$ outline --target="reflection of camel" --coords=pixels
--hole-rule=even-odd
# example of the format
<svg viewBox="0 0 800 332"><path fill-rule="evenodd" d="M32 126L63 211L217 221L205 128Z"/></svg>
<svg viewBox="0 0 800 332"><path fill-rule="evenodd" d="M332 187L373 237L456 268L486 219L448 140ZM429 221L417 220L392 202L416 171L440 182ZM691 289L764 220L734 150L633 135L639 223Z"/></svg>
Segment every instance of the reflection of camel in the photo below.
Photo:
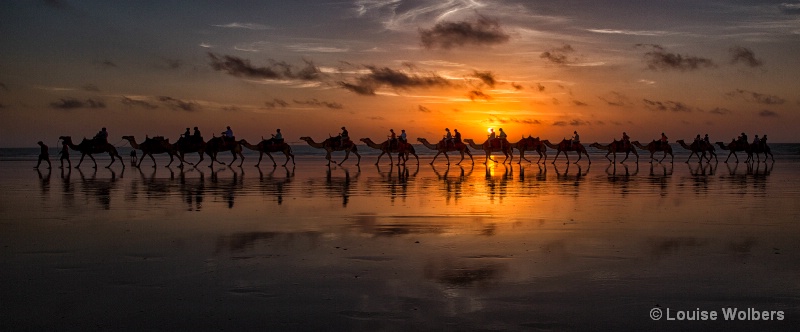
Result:
<svg viewBox="0 0 800 332"><path fill-rule="evenodd" d="M691 151L691 153L687 159L686 163L688 163L692 156L693 155L697 155L699 159L698 162L702 162L702 159L705 158L710 162L710 156L707 157L706 154L707 151L716 158L716 154L714 153L714 149L712 145L708 144L698 144L697 142L693 142L691 145L687 145L684 140L677 140L676 142L683 148Z"/></svg>
<svg viewBox="0 0 800 332"><path fill-rule="evenodd" d="M655 140L654 140L646 146L641 145L640 141L634 141L630 144L632 144L640 149L648 151L651 153L651 158L650 163L652 163L654 159L654 153L658 151L663 151L664 155L661 160L657 161L660 163L665 159L668 153L671 157L671 162L674 162L674 156L672 148L668 143L661 143Z"/></svg>
<svg viewBox="0 0 800 332"><path fill-rule="evenodd" d="M258 163L254 166L259 167L260 163L265 153L273 162L273 166L277 166L277 165L274 159L271 155L272 152L282 152L286 157L286 161L283 166L287 165L291 156L291 161L295 164L294 160L294 156L291 148L288 144L284 142L278 143L272 143L271 141L262 139L263 140L256 145L249 144L245 139L239 141L240 145L252 150L259 152L259 158Z"/></svg>
<svg viewBox="0 0 800 332"><path fill-rule="evenodd" d="M301 137L300 139L305 141L312 147L320 149L324 149L326 152L326 158L328 161L328 167L331 162L336 163L337 162L331 160L331 152L336 151L345 151L346 154L344 159L337 164L341 165L348 159L351 152L355 154L358 158L356 165L359 166L361 157L357 150L357 146L353 142L348 140L341 142L342 143L337 145L334 138L329 138L324 141L320 143L315 142L312 138L308 137Z"/></svg>
<svg viewBox="0 0 800 332"><path fill-rule="evenodd" d="M150 138L146 137L145 141L140 144L138 144L133 136L123 136L122 139L127 140L132 148L141 150L143 154L136 166L138 169L144 159L144 157L149 155L154 164L153 167L156 168L156 163L153 154L157 154L168 153L170 157L170 163L166 167L170 166L174 160L174 156L176 153L173 145L169 143L169 140L162 137Z"/></svg>
<svg viewBox="0 0 800 332"><path fill-rule="evenodd" d="M446 152L458 151L461 155L461 160L455 165L460 165L464 158L465 153L470 156L472 162L474 165L474 159L468 148L465 144L461 143L455 143L452 145L447 144L443 141L441 141L435 145L430 143L424 138L418 138L417 140L423 144L426 147L432 150L437 150L438 152L434 157L430 164L433 164L435 160L439 154L444 154L447 160L447 164L450 165L449 157Z"/></svg>
<svg viewBox="0 0 800 332"><path fill-rule="evenodd" d="M620 163L624 163L628 158L631 152L636 155L637 161L637 165L638 163L639 156L632 144L627 144L623 141L612 140L614 141L608 145L603 145L596 142L589 145L595 148L608 151L608 152L605 156L609 161L613 161L608 156L608 155L613 153L614 158L613 160L614 164L616 161L616 152L625 152L625 158Z"/></svg>
<svg viewBox="0 0 800 332"><path fill-rule="evenodd" d="M123 159L118 153L116 149L112 144L105 142L101 143L84 138L80 144L76 145L73 143L70 136L60 136L59 139L64 141L71 149L81 152L82 155L78 164L75 168L79 168L85 156L89 156L94 163L94 168L97 168L96 161L92 155L98 153L108 153L111 158L111 163L105 168L109 168L117 160L114 158L119 158L123 168L125 167Z"/></svg>
<svg viewBox="0 0 800 332"><path fill-rule="evenodd" d="M590 165L591 163L588 153L583 145L579 143L570 144L570 140L563 139L559 144L555 145L547 140L542 141L547 147L557 150L557 154L552 162L554 165L560 153L564 152L564 154L567 159L567 164L569 164L568 151L574 151L578 153L578 158L575 163L577 163L582 157L582 153L586 155Z"/></svg>
<svg viewBox="0 0 800 332"><path fill-rule="evenodd" d="M237 155L241 160L238 166L241 167L245 158L242 153L242 147L237 141L223 137L212 137L205 145L205 152L211 159L211 165L208 166L213 168L213 161L224 165L224 163L216 159L219 152L230 151L234 159L227 165L230 166L237 160Z"/></svg>
<svg viewBox="0 0 800 332"><path fill-rule="evenodd" d="M495 139L494 141L490 139L479 145L475 143L473 139L464 139L463 141L467 143L472 149L479 150L483 150L486 155L486 161L483 163L488 163L489 160L496 162L498 162L491 158L491 152L502 152L506 157L503 162L505 165L506 161L513 162L513 149L511 144L507 140L503 139Z"/></svg>
<svg viewBox="0 0 800 332"><path fill-rule="evenodd" d="M536 151L540 157L537 161L537 165L542 159L543 156L545 164L546 162L547 156L546 152L547 148L539 138L539 137L534 138L530 136L526 137L528 138L523 138L519 141L511 144L512 148L519 150L520 154L520 159L518 163L520 163L524 160L530 162L524 155L525 151Z"/></svg>
<svg viewBox="0 0 800 332"><path fill-rule="evenodd" d="M417 161L417 164L419 164L419 159L416 153L414 148L411 144L402 142L398 140L396 146L390 146L390 141L388 140L383 142L379 144L374 142L369 138L363 138L359 140L361 141L371 148L381 150L381 153L376 161L376 165L379 163L380 159L384 154L388 155L390 159L390 163L393 163L391 155L393 153L398 153L398 161L397 165L400 165L400 159L404 159L404 164L408 158L408 154L414 155Z"/></svg>

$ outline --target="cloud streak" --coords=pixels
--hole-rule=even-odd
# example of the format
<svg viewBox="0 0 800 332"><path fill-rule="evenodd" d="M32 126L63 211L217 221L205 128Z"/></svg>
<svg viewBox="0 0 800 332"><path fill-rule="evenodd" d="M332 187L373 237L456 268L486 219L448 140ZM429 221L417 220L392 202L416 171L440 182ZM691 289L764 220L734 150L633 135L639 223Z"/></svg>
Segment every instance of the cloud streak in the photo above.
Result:
<svg viewBox="0 0 800 332"><path fill-rule="evenodd" d="M277 62L270 59L270 65L260 67L252 65L249 60L234 56L228 55L218 55L209 52L208 54L211 60L210 65L214 70L225 72L232 76L256 79L267 79L271 80L284 79L315 80L321 76L321 70L310 61L305 60L305 66L301 68L296 67L284 62Z"/></svg>
<svg viewBox="0 0 800 332"><path fill-rule="evenodd" d="M386 67L366 66L370 73L356 77L355 83L351 83L342 81L338 82L339 86L352 92L362 95L375 95L376 90L384 86L386 86L397 89L405 89L427 87L445 87L451 85L449 81L434 73L424 75L420 75L413 73L408 73Z"/></svg>
<svg viewBox="0 0 800 332"><path fill-rule="evenodd" d="M75 98L65 98L58 101L50 103L50 107L58 109L70 109L89 108L94 109L101 108L105 108L106 106L104 102L99 100L88 99L84 100L79 100Z"/></svg>
<svg viewBox="0 0 800 332"><path fill-rule="evenodd" d="M763 65L763 61L756 58L754 52L746 47L736 46L729 49L729 52L731 56L731 64L735 64L742 63L750 67L759 67Z"/></svg>
<svg viewBox="0 0 800 332"><path fill-rule="evenodd" d="M696 56L684 55L667 52L662 46L653 44L647 45L639 44L636 46L645 47L649 47L653 50L644 54L644 59L649 70L659 70L666 71L670 70L687 71L692 71L704 68L711 68L716 66L713 60Z"/></svg>
<svg viewBox="0 0 800 332"><path fill-rule="evenodd" d="M655 111L687 112L692 112L697 109L692 107L681 102L671 101L664 101L666 102L659 101L655 101L647 99L643 99L643 102L648 109Z"/></svg>
<svg viewBox="0 0 800 332"><path fill-rule="evenodd" d="M565 65L576 62L574 60L570 60L569 57L570 54L574 53L574 50L571 45L566 44L561 47L549 50L544 52L540 54L540 58L544 59L549 62L554 64L561 65Z"/></svg>
<svg viewBox="0 0 800 332"><path fill-rule="evenodd" d="M423 46L428 49L451 49L456 47L469 46L490 46L508 42L510 38L508 34L504 32L498 21L490 19L480 15L476 20L472 21L452 22L444 22L436 24L432 29L419 29L420 40Z"/></svg>
<svg viewBox="0 0 800 332"><path fill-rule="evenodd" d="M770 105L779 105L785 103L786 100L774 95L770 95L739 89L726 93L725 96L732 98L740 98L748 102Z"/></svg>

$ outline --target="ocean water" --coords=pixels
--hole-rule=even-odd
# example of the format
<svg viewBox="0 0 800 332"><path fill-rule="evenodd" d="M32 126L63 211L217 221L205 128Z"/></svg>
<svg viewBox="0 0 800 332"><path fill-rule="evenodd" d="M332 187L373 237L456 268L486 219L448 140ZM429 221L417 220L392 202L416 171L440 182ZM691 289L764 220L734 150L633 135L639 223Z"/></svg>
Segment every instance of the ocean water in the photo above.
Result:
<svg viewBox="0 0 800 332"><path fill-rule="evenodd" d="M157 156L157 168L147 159L140 168L130 167L126 148L120 148L126 167L116 163L107 169L108 156L98 156L98 169L86 160L80 169L59 169L55 150L51 156L55 168L34 170L38 149L0 149L0 328L4 330L589 330L792 330L800 320L800 204L800 144L772 144L774 163L723 163L727 154L719 153L720 162L684 163L689 154L676 147L675 163L648 163L645 153L639 163L610 164L602 152L589 148L592 162L546 164L485 162L483 155L475 152L475 163L445 165L443 158L430 165L433 154L420 145L420 165L412 159L404 166L390 165L386 159L375 165L377 152L366 151L359 167L353 156L343 165L326 166L325 155L309 147L295 146L296 161L283 167L284 156L276 154L277 168L267 161L254 168L258 155L247 151L243 166L164 167L169 158ZM722 316L734 308L748 314L728 321ZM688 319L713 312L717 320ZM229 163L231 156L224 152L219 159ZM655 308L665 316L652 319Z"/></svg>

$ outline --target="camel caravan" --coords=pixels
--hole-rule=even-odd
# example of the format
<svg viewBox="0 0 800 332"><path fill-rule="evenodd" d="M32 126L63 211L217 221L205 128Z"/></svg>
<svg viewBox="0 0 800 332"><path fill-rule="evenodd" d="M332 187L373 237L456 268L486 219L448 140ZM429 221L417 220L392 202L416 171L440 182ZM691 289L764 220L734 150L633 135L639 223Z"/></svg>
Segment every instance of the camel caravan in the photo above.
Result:
<svg viewBox="0 0 800 332"><path fill-rule="evenodd" d="M243 148L259 152L259 158L255 166L259 167L265 154L269 157L275 168L277 164L272 153L282 153L285 157L284 167L291 161L295 165L292 147L284 141L280 128L268 140L262 136L258 143L253 144L244 139L237 140L229 126L218 136L214 135L205 141L196 126L192 133L188 127L175 143L170 143L169 139L161 136L147 137L139 143L133 135L121 136L133 149L132 158L137 150L142 153L137 163L132 159L133 166L139 168L147 156L156 165L155 154L167 154L170 158L169 167L177 160L181 169L186 164L198 167L208 155L210 167L216 164L227 165L218 159L218 153L229 152L233 158L227 166L232 166L239 159L238 167L242 166L244 161ZM458 153L462 157L455 165L460 165L468 155L473 165L474 159L470 150L483 151L486 157L484 164L499 161L491 156L493 152L504 154L503 164L513 162L515 149L519 152L518 165L524 161L534 163L525 156L526 152L539 154L537 164L548 161L547 148L556 150L556 155L551 161L554 165L562 152L568 164L570 163L569 151L577 154L576 164L585 156L590 165L592 161L577 132L569 139L565 138L556 144L530 135L512 143L508 141L506 133L500 127L498 135L491 129L486 140L481 143L469 138L463 139L456 128L452 133L449 128L445 128L445 133L439 142L433 143L422 137L416 138L424 147L437 152L429 164L433 164L440 155L444 154L447 165L451 165L448 153ZM768 145L766 134L750 143L744 133L727 144L722 142L710 143L708 136L702 137L698 134L690 145L683 140L676 140L677 144L690 152L686 164L696 155L698 162L709 161L713 158L718 162L715 146L730 152L725 162L732 156L739 162L737 152L744 152L747 156L746 162L761 161L761 153L765 162L774 158ZM637 149L650 152L650 163L656 162L661 163L669 155L674 163L673 149L663 132L660 139L655 139L645 145L637 141L632 141L624 131L621 140L614 139L610 144L593 143L588 146L606 152L605 157L612 163L617 163L617 153L624 153L625 157L619 163L625 163L633 153L638 164L639 156ZM325 150L327 165L333 164L342 165L349 159L351 153L357 157L356 166L360 165L361 157L357 145L350 137L346 127L341 127L342 131L336 136L330 136L319 143L309 136L299 137L313 148ZM82 157L75 167L79 168L86 156L92 160L96 169L97 163L93 155L106 153L112 158L108 168L118 159L125 166L122 158L113 144L108 143L108 133L104 127L92 140L84 138L79 145L74 144L70 136L59 136L63 146L61 159L68 159L68 149L80 152ZM413 145L409 142L404 129L399 136L391 129L385 141L377 142L369 138L362 138L358 140L370 148L381 151L375 164L379 164L382 157L387 155L391 164L405 165L412 155L419 166L419 158ZM344 158L339 162L332 160L332 152L345 152ZM194 163L185 160L186 154L197 153L199 160ZM656 153L664 153L660 160L655 157Z"/></svg>

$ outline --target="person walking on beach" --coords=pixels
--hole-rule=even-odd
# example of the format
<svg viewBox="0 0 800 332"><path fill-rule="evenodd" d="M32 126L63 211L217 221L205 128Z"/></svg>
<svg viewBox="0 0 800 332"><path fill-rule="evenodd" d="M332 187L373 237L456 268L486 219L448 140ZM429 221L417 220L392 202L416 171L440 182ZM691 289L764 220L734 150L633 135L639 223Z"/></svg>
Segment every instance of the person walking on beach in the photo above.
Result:
<svg viewBox="0 0 800 332"><path fill-rule="evenodd" d="M38 169L41 164L42 161L46 161L48 163L48 167L46 168L50 169L51 167L51 163L49 157L49 150L48 146L43 143L42 141L38 141L37 143L40 147L40 153L38 159L37 165L34 168Z"/></svg>
<svg viewBox="0 0 800 332"><path fill-rule="evenodd" d="M60 161L61 165L60 168L64 169L64 161L65 159L68 163L68 168L71 168L71 162L69 158L69 150L68 146L66 142L62 142L62 148L59 153L60 157Z"/></svg>

